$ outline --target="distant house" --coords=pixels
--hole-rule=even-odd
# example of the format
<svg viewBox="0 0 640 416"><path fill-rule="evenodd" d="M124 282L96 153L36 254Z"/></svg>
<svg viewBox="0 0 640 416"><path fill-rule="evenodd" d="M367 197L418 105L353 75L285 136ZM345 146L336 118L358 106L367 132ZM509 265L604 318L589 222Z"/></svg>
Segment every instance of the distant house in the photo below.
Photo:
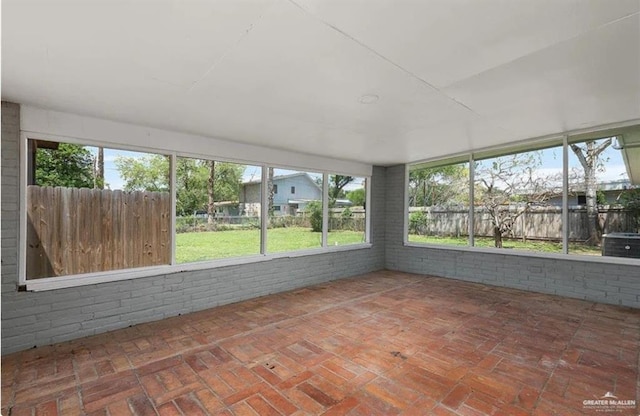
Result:
<svg viewBox="0 0 640 416"><path fill-rule="evenodd" d="M307 204L313 201L318 201L322 199L322 188L313 179L309 174L303 172L293 174L277 176L273 178L274 195L273 200L274 215L295 215L300 211L304 211ZM260 198L261 180L243 182L240 197L241 211L250 216L257 216L260 212Z"/></svg>
<svg viewBox="0 0 640 416"><path fill-rule="evenodd" d="M215 217L219 217L240 216L240 209L238 201L220 201L214 203L215 211ZM194 213L194 217L201 218L207 218L208 216L207 210L199 210Z"/></svg>
<svg viewBox="0 0 640 416"><path fill-rule="evenodd" d="M620 180L598 183L597 192L604 200L606 205L610 205L621 204L623 201L623 194L639 187L635 185L632 185L630 181L625 179L626 180ZM582 206L586 205L586 197L584 184L576 184L570 188L568 206ZM562 196L557 196L552 198L547 202L551 205L562 206Z"/></svg>

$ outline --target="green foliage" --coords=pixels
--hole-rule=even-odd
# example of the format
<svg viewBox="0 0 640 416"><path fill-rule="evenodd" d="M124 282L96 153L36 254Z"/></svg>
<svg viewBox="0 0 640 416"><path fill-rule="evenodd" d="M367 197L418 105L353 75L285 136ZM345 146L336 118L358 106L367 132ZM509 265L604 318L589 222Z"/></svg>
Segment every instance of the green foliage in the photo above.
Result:
<svg viewBox="0 0 640 416"><path fill-rule="evenodd" d="M341 214L342 219L343 218L350 218L354 215L349 207L345 207Z"/></svg>
<svg viewBox="0 0 640 416"><path fill-rule="evenodd" d="M89 149L82 146L72 144L60 143L57 150L41 148L37 150L36 155L35 184L42 186L54 186L84 188L94 188L93 165L93 156Z"/></svg>
<svg viewBox="0 0 640 416"><path fill-rule="evenodd" d="M249 229L226 231L195 232L176 234L176 259L178 263L182 263L260 254L260 233L259 229ZM320 247L321 239L318 234L309 232L308 228L294 227L269 229L268 234L268 251L272 253L298 250L308 248ZM331 233L332 242L341 245L358 243L362 242L362 232L345 231Z"/></svg>
<svg viewBox="0 0 640 416"><path fill-rule="evenodd" d="M640 188L624 192L621 197L621 201L624 207L632 211L638 215L640 215Z"/></svg>
<svg viewBox="0 0 640 416"><path fill-rule="evenodd" d="M410 214L409 219L409 233L419 235L424 234L424 231L428 224L428 216L422 211L415 211Z"/></svg>
<svg viewBox="0 0 640 416"><path fill-rule="evenodd" d="M311 201L306 207L306 211L309 213L312 230L314 232L322 232L323 217L322 208L322 204L318 201Z"/></svg>
<svg viewBox="0 0 640 416"><path fill-rule="evenodd" d="M346 198L352 202L354 206L364 206L366 201L366 193L364 188L361 188L350 191L346 191Z"/></svg>
<svg viewBox="0 0 640 416"><path fill-rule="evenodd" d="M636 227L638 227L638 232L640 232L640 188L637 189L629 190L622 195L621 200L622 203L625 208L630 211L636 222Z"/></svg>
<svg viewBox="0 0 640 416"><path fill-rule="evenodd" d="M197 159L178 157L176 171L176 213L179 217L192 215L196 211L206 211L208 200L209 161ZM162 155L147 155L143 157L120 157L116 159L115 164L125 182L124 191L169 191L169 158ZM239 164L224 162L216 162L214 177L214 201L234 201L238 200L244 166Z"/></svg>
<svg viewBox="0 0 640 416"><path fill-rule="evenodd" d="M409 192L410 206L447 206L464 204L468 204L468 186L469 170L466 163L464 163L431 168L412 169L409 174Z"/></svg>
<svg viewBox="0 0 640 416"><path fill-rule="evenodd" d="M556 253L562 252L562 242L552 241L528 240L524 242L520 239L507 239L504 243L503 248L541 252ZM462 246L468 246L468 237L459 237L425 236L409 235L409 241L412 242L443 245ZM577 242L569 242L569 252L574 254L600 256L602 252L600 248ZM474 247L494 247L494 237L482 237L476 236L474 239Z"/></svg>
<svg viewBox="0 0 640 416"><path fill-rule="evenodd" d="M123 190L128 191L169 192L169 178L170 174L169 165L169 157L155 154L151 154L140 157L130 157L118 156L115 161L115 165L125 182Z"/></svg>
<svg viewBox="0 0 640 416"><path fill-rule="evenodd" d="M329 206L331 207L335 206L335 200L341 198L345 197L344 187L355 180L354 176L336 175L329 175Z"/></svg>

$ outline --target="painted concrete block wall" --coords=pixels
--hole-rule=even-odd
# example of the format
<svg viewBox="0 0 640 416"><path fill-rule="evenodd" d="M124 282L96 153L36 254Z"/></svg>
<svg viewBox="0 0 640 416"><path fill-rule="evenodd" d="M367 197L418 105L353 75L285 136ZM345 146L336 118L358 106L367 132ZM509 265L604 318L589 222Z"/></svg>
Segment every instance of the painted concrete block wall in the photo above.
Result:
<svg viewBox="0 0 640 416"><path fill-rule="evenodd" d="M387 269L452 278L491 285L507 287L605 303L640 308L640 266L611 264L573 259L555 259L517 255L500 254L407 246L403 246L404 220L404 191L405 165L387 168L386 173L386 251L385 265Z"/></svg>
<svg viewBox="0 0 640 416"><path fill-rule="evenodd" d="M371 248L278 259L262 262L197 271L176 273L72 288L38 292L17 292L18 277L19 167L19 105L2 102L2 214L1 218L2 236L2 354L126 327L133 324L161 319L268 294L379 270L384 267L384 168L374 168L372 182L372 207L370 211L373 231Z"/></svg>

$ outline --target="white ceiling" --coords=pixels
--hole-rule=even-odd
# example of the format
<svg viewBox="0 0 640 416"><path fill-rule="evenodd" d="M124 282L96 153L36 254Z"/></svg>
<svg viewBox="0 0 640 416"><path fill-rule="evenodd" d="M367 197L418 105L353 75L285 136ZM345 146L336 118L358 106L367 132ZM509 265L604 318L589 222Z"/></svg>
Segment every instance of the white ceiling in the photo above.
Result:
<svg viewBox="0 0 640 416"><path fill-rule="evenodd" d="M85 115L324 156L384 165L415 161L577 129L640 119L640 0L189 0L2 0L2 99ZM359 101L367 94L380 99L367 105Z"/></svg>

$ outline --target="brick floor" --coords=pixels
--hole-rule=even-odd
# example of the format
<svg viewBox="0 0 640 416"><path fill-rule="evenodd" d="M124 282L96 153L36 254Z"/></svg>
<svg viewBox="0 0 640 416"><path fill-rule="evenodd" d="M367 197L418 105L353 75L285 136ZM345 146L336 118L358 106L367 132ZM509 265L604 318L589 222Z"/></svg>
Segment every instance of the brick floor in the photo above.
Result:
<svg viewBox="0 0 640 416"><path fill-rule="evenodd" d="M598 409L584 407L583 401L599 399L609 391L621 400L639 401L640 310L430 277L384 271L212 309L2 357L2 415L389 415L566 415L599 414ZM640 411L634 407L614 414L637 415Z"/></svg>

